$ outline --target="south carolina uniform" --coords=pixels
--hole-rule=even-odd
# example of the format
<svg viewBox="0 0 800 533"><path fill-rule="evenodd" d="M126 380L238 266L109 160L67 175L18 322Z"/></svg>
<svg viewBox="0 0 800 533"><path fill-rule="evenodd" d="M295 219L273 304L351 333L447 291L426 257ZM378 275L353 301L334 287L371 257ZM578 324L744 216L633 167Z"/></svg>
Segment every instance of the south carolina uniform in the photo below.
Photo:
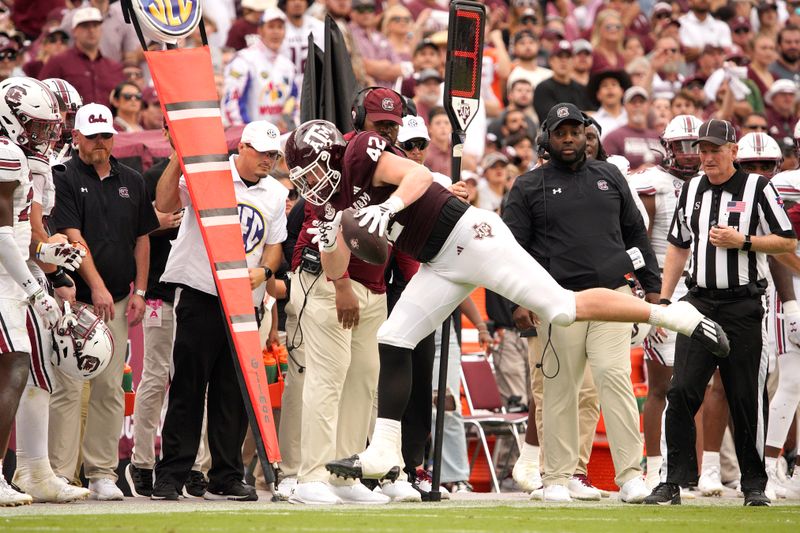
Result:
<svg viewBox="0 0 800 533"><path fill-rule="evenodd" d="M653 196L655 200L655 211L651 226L651 234L650 241L657 258L659 265L663 270L668 242L667 238L671 223L684 181L668 172L660 166L653 166L630 176L629 181L638 196ZM645 357L669 367L673 366L676 333L668 330L664 333L657 328L651 328L650 332L643 342ZM688 293L684 283L679 282L674 291L673 300L679 300Z"/></svg>
<svg viewBox="0 0 800 533"><path fill-rule="evenodd" d="M31 346L31 352L30 371L28 377L28 385L33 385L52 393L52 367L50 359L53 348L51 335L38 314L31 307L27 307L26 326ZM46 158L30 154L27 159L31 174L33 193L32 201L40 205L42 209L42 216L46 219L52 211L55 205L55 189L51 169ZM30 257L26 263L29 269L42 287L48 287L48 283L44 273L38 264Z"/></svg>
<svg viewBox="0 0 800 533"><path fill-rule="evenodd" d="M278 124L285 114L294 114L297 107L298 88L296 80L296 68L290 59L282 54L273 52L265 46L261 40L257 40L254 44L238 52L226 69L223 102L224 117L229 125L246 124L253 121L263 120Z"/></svg>
<svg viewBox="0 0 800 533"><path fill-rule="evenodd" d="M302 83L308 51L308 36L313 34L313 39L316 45L324 52L324 23L320 20L309 15L303 15L300 27L296 26L288 20L285 25L285 37L282 46L280 50L280 54L289 58L295 66L296 77L295 78L298 89L298 95L302 87Z"/></svg>
<svg viewBox="0 0 800 533"><path fill-rule="evenodd" d="M423 263L416 275L412 278L386 322L378 331L378 342L411 349L429 334L478 286L483 286L531 310L549 321L575 321L575 298L573 293L560 287L542 267L518 245L510 231L497 214L466 205L435 181L421 197L396 215L388 229L388 235L396 248ZM367 152L375 165L388 143L374 132L364 132L355 136L347 145L342 166L345 174L340 185L343 197L355 195L364 202L364 207L381 203L394 193L396 186L375 187L372 183L375 168L353 171L348 163L360 152ZM336 210L332 206L328 218L333 218Z"/></svg>
<svg viewBox="0 0 800 533"><path fill-rule="evenodd" d="M27 159L23 151L6 137L0 137L0 182L17 182L13 197L12 228L16 245L23 259L28 260L31 240L30 210L34 192ZM26 316L27 300L25 292L0 264L0 354L13 352L30 353L31 347L26 328Z"/></svg>

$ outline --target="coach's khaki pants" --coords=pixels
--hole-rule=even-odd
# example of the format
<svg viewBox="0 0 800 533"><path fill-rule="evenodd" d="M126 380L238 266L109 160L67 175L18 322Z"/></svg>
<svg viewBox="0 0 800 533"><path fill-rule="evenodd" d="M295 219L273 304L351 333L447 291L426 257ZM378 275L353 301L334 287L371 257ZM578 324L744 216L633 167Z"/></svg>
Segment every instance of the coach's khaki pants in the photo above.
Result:
<svg viewBox="0 0 800 533"><path fill-rule="evenodd" d="M301 456L301 439L302 409L305 372L301 367L305 365L305 341L304 336L298 327L297 313L303 308L304 288L298 280L299 275L299 269L291 285L289 302L285 308L287 317L286 322L286 346L292 348L288 360L288 371L284 377L285 386L282 398L281 419L278 431L279 445L282 459L281 470L286 477L296 477L299 471Z"/></svg>
<svg viewBox="0 0 800 533"><path fill-rule="evenodd" d="M377 388L379 365L377 330L387 317L386 295L372 293L361 284L351 281L353 289L359 301L360 315L358 326L350 330L343 329L337 319L334 284L321 277L309 293L303 315L300 319L305 347L306 367L303 397L301 438L303 447L298 476L298 482L327 481L330 477L324 466L326 462L363 451L367 442L370 417ZM300 273L304 286L308 288L315 277L306 273Z"/></svg>
<svg viewBox="0 0 800 533"><path fill-rule="evenodd" d="M82 444L80 434L81 398L84 382L71 379L58 373L50 403L49 452L52 468L57 475L72 479L78 465L79 451L83 453L84 473L89 480L104 478L117 480L118 448L124 414L124 392L122 388L122 380L128 337L128 318L125 314L128 297L114 304L115 319L107 323L114 340L114 354L106 369L89 383L90 395L86 425Z"/></svg>
<svg viewBox="0 0 800 533"><path fill-rule="evenodd" d="M500 343L497 350L492 355L498 388L503 399L506 403L511 396L519 396L521 405L527 405L530 389L528 361L528 342L526 338L520 337L519 331L515 329L503 329Z"/></svg>
<svg viewBox="0 0 800 533"><path fill-rule="evenodd" d="M544 472L543 481L545 485L566 484L576 470L580 443L578 418L578 390L584 380L585 368L588 361L598 391L616 474L615 481L618 486L642 473L640 463L643 451L643 443L639 428L639 414L630 379L630 340L631 324L607 322L577 322L567 327L551 326L551 345L547 348L543 365L543 374L555 377L544 380L543 398L544 456ZM548 324L543 324L541 330L544 334L542 342L546 343ZM621 287L618 291L630 291L628 287Z"/></svg>
<svg viewBox="0 0 800 533"><path fill-rule="evenodd" d="M584 379L578 395L579 443L578 460L575 474L588 475L588 465L591 455L600 412L599 400L592 376L590 367L586 366L584 373ZM542 413L544 378L541 369L536 367L540 360L542 353L542 346L538 341L544 337L546 343L546 331L541 336L529 338L529 364L531 371L532 394L535 402L535 420L540 446L540 455L544 454L543 440ZM542 456L539 464L544 464Z"/></svg>

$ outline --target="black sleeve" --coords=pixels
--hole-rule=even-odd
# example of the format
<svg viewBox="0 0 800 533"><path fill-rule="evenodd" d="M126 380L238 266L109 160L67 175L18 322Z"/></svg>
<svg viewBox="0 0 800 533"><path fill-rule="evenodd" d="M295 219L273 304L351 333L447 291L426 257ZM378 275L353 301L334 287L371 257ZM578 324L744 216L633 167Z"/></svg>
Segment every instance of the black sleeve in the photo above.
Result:
<svg viewBox="0 0 800 533"><path fill-rule="evenodd" d="M82 230L82 220L73 185L77 185L77 176L69 176L69 168L62 171L54 171L54 184L56 192L56 205L53 216L50 219L50 228L56 232L59 232L67 228L72 228Z"/></svg>
<svg viewBox="0 0 800 533"><path fill-rule="evenodd" d="M140 189L139 202L138 225L136 235L140 237L158 229L159 225L158 219L154 208L147 191L144 180L141 175L131 169L128 171L132 173L131 181L138 184Z"/></svg>
<svg viewBox="0 0 800 533"><path fill-rule="evenodd" d="M533 171L517 178L507 196L506 202L503 209L502 216L503 221L511 231L515 239L526 251L530 253L529 249L532 232L532 208L529 203L526 193L526 189L532 187Z"/></svg>
<svg viewBox="0 0 800 533"><path fill-rule="evenodd" d="M545 80L536 86L534 93L534 102L533 104L540 121L544 120L548 113L551 107L557 103L553 98L552 92L550 88L551 83L547 83L551 80Z"/></svg>
<svg viewBox="0 0 800 533"><path fill-rule="evenodd" d="M634 201L630 187L625 178L617 168L609 168L614 181L619 189L622 200L620 212L620 226L626 249L637 247L641 252L645 261L645 266L635 271L638 278L646 293L661 293L661 277L658 262L649 240L642 216Z"/></svg>
<svg viewBox="0 0 800 533"><path fill-rule="evenodd" d="M143 177L147 194L151 202L155 200L155 195L157 184L167 165L169 160L166 159L153 165L143 173Z"/></svg>
<svg viewBox="0 0 800 533"><path fill-rule="evenodd" d="M302 228L304 217L305 199L299 198L297 202L290 212L287 218L287 230L288 234L286 239L282 244L284 257L290 262L294 252L295 246Z"/></svg>

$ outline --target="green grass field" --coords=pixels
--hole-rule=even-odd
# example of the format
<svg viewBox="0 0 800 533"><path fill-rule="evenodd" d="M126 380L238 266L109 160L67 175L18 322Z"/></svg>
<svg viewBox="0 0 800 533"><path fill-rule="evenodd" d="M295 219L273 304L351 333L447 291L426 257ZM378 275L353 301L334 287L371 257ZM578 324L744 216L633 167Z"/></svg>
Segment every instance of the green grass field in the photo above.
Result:
<svg viewBox="0 0 800 533"><path fill-rule="evenodd" d="M400 532L429 531L444 532L467 531L520 532L524 531L635 532L639 533L662 532L680 533L725 531L775 533L800 531L800 506L783 506L768 508L746 508L730 505L685 505L681 507L654 507L606 505L556 507L550 506L506 505L499 501L495 506L442 506L430 505L396 506L377 508L350 508L346 507L311 509L281 505L272 510L230 509L196 512L161 512L105 514L31 514L10 516L0 509L0 532L44 532L77 531L91 533L163 532L168 533L188 532L307 531L395 531ZM59 507L54 511L50 512L69 512L67 507Z"/></svg>

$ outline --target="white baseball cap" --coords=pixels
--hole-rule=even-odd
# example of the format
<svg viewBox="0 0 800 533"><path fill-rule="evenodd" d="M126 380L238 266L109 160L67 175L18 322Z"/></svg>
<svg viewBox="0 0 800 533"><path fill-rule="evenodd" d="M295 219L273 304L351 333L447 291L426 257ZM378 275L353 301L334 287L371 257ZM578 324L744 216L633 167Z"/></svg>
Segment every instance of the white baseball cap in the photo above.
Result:
<svg viewBox="0 0 800 533"><path fill-rule="evenodd" d="M74 129L79 131L82 135L87 136L102 133L108 133L115 134L117 133L113 125L113 116L109 108L103 105L95 103L90 103L81 107L76 113Z"/></svg>
<svg viewBox="0 0 800 533"><path fill-rule="evenodd" d="M420 116L408 115L402 118L402 124L398 131L397 140L399 142L404 142L411 139L420 138L427 140L430 140L427 128L424 121Z"/></svg>
<svg viewBox="0 0 800 533"><path fill-rule="evenodd" d="M95 7L85 7L75 10L73 15L71 27L74 30L78 25L89 22L103 22L103 16L99 9Z"/></svg>
<svg viewBox="0 0 800 533"><path fill-rule="evenodd" d="M264 11L271 7L275 7L278 3L274 0L242 0L241 5L242 8L246 8L255 11Z"/></svg>
<svg viewBox="0 0 800 533"><path fill-rule="evenodd" d="M796 95L798 94L798 87L793 80L785 79L781 79L774 81L764 98L767 105L772 105L772 99L776 94L787 93L792 93Z"/></svg>
<svg viewBox="0 0 800 533"><path fill-rule="evenodd" d="M285 24L288 20L283 10L276 7L268 7L263 13L261 20L262 24L269 22L273 20L282 20Z"/></svg>
<svg viewBox="0 0 800 533"><path fill-rule="evenodd" d="M253 121L246 125L242 133L240 142L252 146L257 152L268 152L275 151L280 152L283 156L283 151L281 145L281 135L279 129L274 125L267 121Z"/></svg>

